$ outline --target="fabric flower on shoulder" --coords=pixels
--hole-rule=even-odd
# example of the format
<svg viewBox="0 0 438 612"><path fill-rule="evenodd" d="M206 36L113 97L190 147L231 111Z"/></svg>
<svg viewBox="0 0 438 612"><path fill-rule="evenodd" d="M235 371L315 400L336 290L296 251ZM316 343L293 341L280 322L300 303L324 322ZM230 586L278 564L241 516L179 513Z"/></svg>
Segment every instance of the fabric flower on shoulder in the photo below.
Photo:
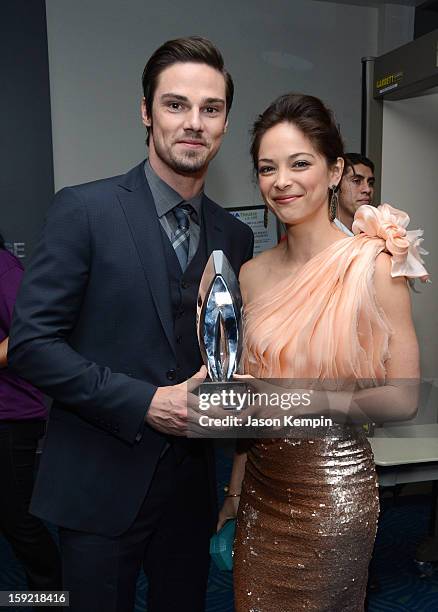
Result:
<svg viewBox="0 0 438 612"><path fill-rule="evenodd" d="M354 234L363 233L371 237L378 237L384 240L386 244L386 249L391 256L392 264L391 273L392 277L404 276L413 279L418 278L425 283L430 277L424 266L421 256L428 254L420 245L422 241L423 230L407 230L410 219L407 213L397 209L386 203L376 207L369 205L362 205L356 211L352 228Z"/></svg>

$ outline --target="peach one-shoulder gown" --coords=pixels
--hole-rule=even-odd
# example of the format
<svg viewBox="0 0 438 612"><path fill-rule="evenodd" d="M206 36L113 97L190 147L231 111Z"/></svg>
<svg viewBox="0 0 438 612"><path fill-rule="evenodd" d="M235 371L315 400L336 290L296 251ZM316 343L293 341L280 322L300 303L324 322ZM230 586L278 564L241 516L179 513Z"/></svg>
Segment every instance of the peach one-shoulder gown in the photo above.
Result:
<svg viewBox="0 0 438 612"><path fill-rule="evenodd" d="M238 515L234 557L235 612L358 612L363 610L369 565L375 538L379 506L376 473L371 449L361 427L333 425L325 434L281 439L254 440L249 449ZM379 385L385 378L385 363L389 356L390 326L375 297L373 278L376 256L384 250L392 256L392 276L427 279L427 273L422 264L421 231L407 231L409 216L385 203L378 208L363 206L358 209L353 226L354 236L339 240L317 254L294 277L284 278L270 293L264 293L245 306L244 371L260 378L312 379L332 387Z"/></svg>

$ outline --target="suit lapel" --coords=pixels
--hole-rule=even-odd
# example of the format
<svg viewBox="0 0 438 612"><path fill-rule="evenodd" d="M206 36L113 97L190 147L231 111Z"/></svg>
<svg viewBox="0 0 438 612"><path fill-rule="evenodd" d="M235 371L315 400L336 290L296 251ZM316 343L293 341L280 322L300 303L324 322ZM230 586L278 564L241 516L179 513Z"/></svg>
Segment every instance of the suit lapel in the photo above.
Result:
<svg viewBox="0 0 438 612"><path fill-rule="evenodd" d="M236 236L230 214L225 212L216 204L204 195L203 204L203 221L205 224L205 231L207 251L207 260L213 250L223 250L237 277L239 276L239 271L243 261L245 245L238 242L238 238L233 242L233 236Z"/></svg>
<svg viewBox="0 0 438 612"><path fill-rule="evenodd" d="M165 255L162 240L161 226L157 216L155 205L144 173L143 162L122 178L118 191L118 198L123 209L148 283L150 287L155 306L165 334L175 355L176 351L174 342L173 323L169 282Z"/></svg>
<svg viewBox="0 0 438 612"><path fill-rule="evenodd" d="M207 261L213 250L223 250L226 236L216 216L217 210L216 206L204 195L202 203L203 220L205 224L205 231L207 251Z"/></svg>

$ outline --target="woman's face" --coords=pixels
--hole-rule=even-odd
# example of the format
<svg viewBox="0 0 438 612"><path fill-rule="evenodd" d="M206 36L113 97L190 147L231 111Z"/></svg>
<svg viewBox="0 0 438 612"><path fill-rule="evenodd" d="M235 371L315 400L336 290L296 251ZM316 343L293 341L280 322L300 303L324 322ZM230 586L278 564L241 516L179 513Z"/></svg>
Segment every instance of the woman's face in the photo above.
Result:
<svg viewBox="0 0 438 612"><path fill-rule="evenodd" d="M302 223L318 213L322 215L322 209L328 217L328 188L333 185L337 185L342 175L343 161L340 157L333 168L328 167L325 159L314 147L309 139L294 124L283 122L267 130L261 140L258 158L258 178L260 190L266 204L284 224L291 225Z"/></svg>

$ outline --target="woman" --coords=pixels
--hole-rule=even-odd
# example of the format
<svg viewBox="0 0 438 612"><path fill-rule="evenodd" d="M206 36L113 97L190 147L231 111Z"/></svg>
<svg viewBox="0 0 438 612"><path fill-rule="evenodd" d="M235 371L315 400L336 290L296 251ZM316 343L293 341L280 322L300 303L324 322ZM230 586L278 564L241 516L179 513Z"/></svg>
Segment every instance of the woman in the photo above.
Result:
<svg viewBox="0 0 438 612"><path fill-rule="evenodd" d="M325 391L314 391L312 404L304 413L320 415L322 411L336 421L327 432L302 432L294 438L256 440L247 451L236 454L228 496L220 515L219 525L238 511L234 564L236 612L259 612L308 610L338 612L363 610L369 560L372 552L378 515L377 482L371 449L361 427L348 422L400 420L414 415L417 403L419 370L418 346L412 322L406 276L427 277L418 253L418 233L405 234L408 216L386 204L378 209L363 205L356 214L353 238L345 236L335 225L338 186L343 172L343 144L332 116L319 99L310 96L291 94L278 98L257 120L253 129L252 156L264 202L287 228L287 239L242 267L241 286L245 307L245 328L244 373L254 376L255 387L279 389L256 379L278 378L305 379L316 381Z"/></svg>
<svg viewBox="0 0 438 612"><path fill-rule="evenodd" d="M25 381L11 373L7 367L7 351L9 332L14 304L23 273L23 268L19 260L6 250L3 238L0 235L0 488L2 492L0 507L0 531L9 542L16 556L24 564L29 590L57 590L61 588L61 571L60 558L56 545L43 523L38 519L30 514L28 510L33 484L37 445L44 432L47 413L42 394Z"/></svg>

